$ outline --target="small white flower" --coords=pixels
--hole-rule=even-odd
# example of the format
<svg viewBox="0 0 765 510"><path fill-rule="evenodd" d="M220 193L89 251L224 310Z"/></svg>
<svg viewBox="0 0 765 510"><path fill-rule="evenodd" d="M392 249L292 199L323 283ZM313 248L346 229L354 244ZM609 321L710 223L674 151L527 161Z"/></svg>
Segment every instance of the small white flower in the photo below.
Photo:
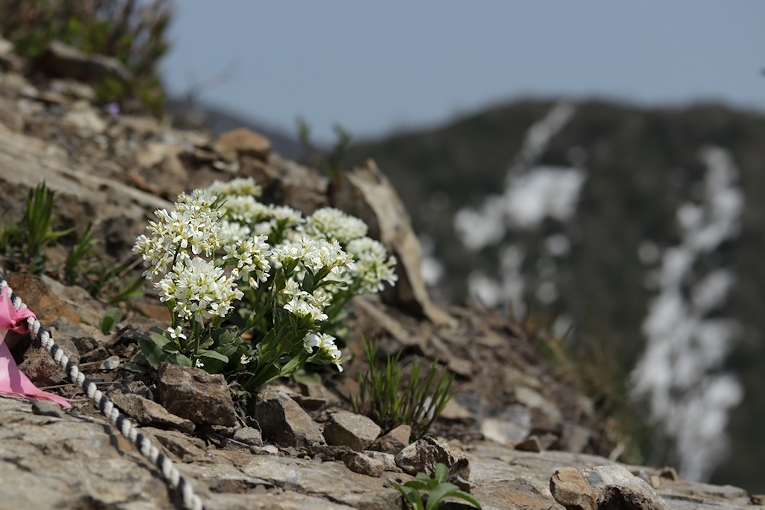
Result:
<svg viewBox="0 0 765 510"><path fill-rule="evenodd" d="M198 368L202 368L205 366L201 359L197 359L195 362L195 367Z"/></svg>
<svg viewBox="0 0 765 510"><path fill-rule="evenodd" d="M171 339L187 339L187 337L183 334L181 326L177 326L176 328L170 327L166 330L168 333Z"/></svg>
<svg viewBox="0 0 765 510"><path fill-rule="evenodd" d="M330 363L335 364L340 372L343 372L342 361L343 363L341 352L337 347L335 343L335 338L331 335L323 333L312 333L314 332L306 334L303 341L304 347L309 354L313 353L314 348L318 348L321 355L327 359Z"/></svg>
<svg viewBox="0 0 765 510"><path fill-rule="evenodd" d="M252 359L252 357L248 356L247 356L243 354L240 359L240 364L243 365L247 365Z"/></svg>

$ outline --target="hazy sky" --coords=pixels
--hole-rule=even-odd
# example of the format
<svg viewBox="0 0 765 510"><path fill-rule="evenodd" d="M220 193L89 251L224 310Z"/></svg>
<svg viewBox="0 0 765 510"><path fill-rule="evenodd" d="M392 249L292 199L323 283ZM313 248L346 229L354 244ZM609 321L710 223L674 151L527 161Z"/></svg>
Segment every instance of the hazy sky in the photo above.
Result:
<svg viewBox="0 0 765 510"><path fill-rule="evenodd" d="M243 113L294 134L295 118L301 116L309 122L317 139L333 140L332 125L338 121L356 137L378 136L398 128L437 124L487 105L523 96L610 97L648 104L683 103L710 98L765 111L765 2L758 0L645 0L629 2L582 0L411 1L308 0L302 1L206 0L177 0L177 15L169 33L173 48L163 65L170 92L180 93L233 67L233 75L202 95L203 100Z"/></svg>

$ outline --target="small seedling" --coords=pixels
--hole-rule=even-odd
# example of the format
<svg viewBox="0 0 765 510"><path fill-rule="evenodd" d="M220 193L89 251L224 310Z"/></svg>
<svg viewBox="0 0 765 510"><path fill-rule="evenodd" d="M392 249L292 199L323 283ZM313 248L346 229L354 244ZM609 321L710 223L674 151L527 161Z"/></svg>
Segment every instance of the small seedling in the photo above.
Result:
<svg viewBox="0 0 765 510"><path fill-rule="evenodd" d="M417 473L416 479L401 485L394 483L395 488L400 492L412 510L437 510L443 508L443 500L448 497L461 499L478 508L482 508L479 502L469 494L461 490L454 484L447 482L449 470L444 464L439 463L436 467L434 479L423 473ZM418 491L428 491L424 500Z"/></svg>

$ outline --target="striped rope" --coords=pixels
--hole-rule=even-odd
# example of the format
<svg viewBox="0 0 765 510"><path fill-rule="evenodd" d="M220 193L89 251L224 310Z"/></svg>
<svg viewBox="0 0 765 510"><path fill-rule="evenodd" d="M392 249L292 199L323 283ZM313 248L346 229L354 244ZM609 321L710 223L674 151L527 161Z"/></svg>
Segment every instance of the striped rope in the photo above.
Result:
<svg viewBox="0 0 765 510"><path fill-rule="evenodd" d="M35 317L29 317L27 320L30 331L53 358L64 370L74 384L80 387L84 392L96 405L99 410L120 433L131 442L142 455L153 463L171 488L176 489L182 499L184 507L190 510L203 510L203 505L200 498L194 494L191 484L187 482L170 460L153 445L147 437L137 431L136 426L118 410L114 404L97 388L94 382L86 378L73 361L68 359L64 352L54 341L49 331L45 329ZM17 310L27 308L18 295L11 291L11 300L13 305ZM0 292L4 292L9 283L0 275Z"/></svg>

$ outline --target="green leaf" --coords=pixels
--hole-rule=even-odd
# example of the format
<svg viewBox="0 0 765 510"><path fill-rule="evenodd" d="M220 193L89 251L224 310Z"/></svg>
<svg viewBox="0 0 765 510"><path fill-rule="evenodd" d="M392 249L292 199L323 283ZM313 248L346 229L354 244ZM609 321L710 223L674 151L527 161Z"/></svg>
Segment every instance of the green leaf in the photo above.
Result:
<svg viewBox="0 0 765 510"><path fill-rule="evenodd" d="M408 485L412 482L408 482L404 486L394 483L394 487L400 492L406 501L410 503L411 508L414 510L424 510L424 506L421 497L417 491Z"/></svg>
<svg viewBox="0 0 765 510"><path fill-rule="evenodd" d="M204 369L209 373L219 373L227 366L230 360L229 357L213 350L202 350L200 354L201 359L204 364Z"/></svg>
<svg viewBox="0 0 765 510"><path fill-rule="evenodd" d="M435 477L434 477L438 484L445 483L449 475L449 469L446 465L442 463L438 463L435 470Z"/></svg>
<svg viewBox="0 0 765 510"><path fill-rule="evenodd" d="M451 494L447 497L450 497L462 499L475 506L476 508L481 509L482 507L478 501L474 497L467 493L460 490L456 492Z"/></svg>
<svg viewBox="0 0 765 510"><path fill-rule="evenodd" d="M426 478L426 479L422 481L418 480L412 480L405 483L404 486L417 490L427 491L431 490L434 486L431 486L428 482L432 480ZM422 473L418 473L418 475L425 475Z"/></svg>
<svg viewBox="0 0 765 510"><path fill-rule="evenodd" d="M152 334L150 339L140 338L137 340L142 353L148 363L153 369L157 369L159 364L166 359L167 354L163 351L162 346L165 344L159 344L155 341L155 337L164 338L165 343L170 342L166 338L160 335Z"/></svg>
<svg viewBox="0 0 765 510"><path fill-rule="evenodd" d="M437 507L440 501L456 492L460 492L459 488L455 485L450 483L441 483L429 493L425 510L432 510Z"/></svg>
<svg viewBox="0 0 765 510"><path fill-rule="evenodd" d="M167 361L174 364L189 367L193 367L193 363L191 359L178 352L174 352L167 355Z"/></svg>
<svg viewBox="0 0 765 510"><path fill-rule="evenodd" d="M123 315L122 311L118 308L109 308L105 313L101 323L101 330L104 335L107 335L118 322L122 319Z"/></svg>

